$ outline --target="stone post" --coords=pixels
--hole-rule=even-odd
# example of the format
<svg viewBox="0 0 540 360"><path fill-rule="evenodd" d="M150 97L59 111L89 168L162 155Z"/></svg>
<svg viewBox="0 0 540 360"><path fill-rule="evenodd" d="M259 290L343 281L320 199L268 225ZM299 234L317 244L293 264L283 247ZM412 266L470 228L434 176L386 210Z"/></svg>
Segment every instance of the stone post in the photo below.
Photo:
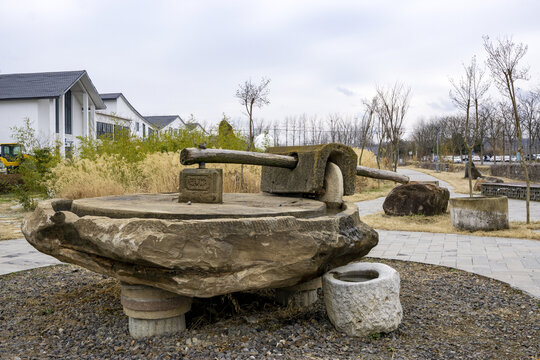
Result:
<svg viewBox="0 0 540 360"><path fill-rule="evenodd" d="M123 306L124 312L129 318L129 331L131 336L137 339L150 336L157 336L172 333L180 332L186 329L185 320L185 313L191 309L192 298L183 296L160 289L148 286L121 282L121 302Z"/></svg>
<svg viewBox="0 0 540 360"><path fill-rule="evenodd" d="M276 301L282 305L287 306L291 305L294 306L308 306L314 303L318 300L317 289L321 287L321 278L319 277L304 283L288 287L275 289L275 293Z"/></svg>

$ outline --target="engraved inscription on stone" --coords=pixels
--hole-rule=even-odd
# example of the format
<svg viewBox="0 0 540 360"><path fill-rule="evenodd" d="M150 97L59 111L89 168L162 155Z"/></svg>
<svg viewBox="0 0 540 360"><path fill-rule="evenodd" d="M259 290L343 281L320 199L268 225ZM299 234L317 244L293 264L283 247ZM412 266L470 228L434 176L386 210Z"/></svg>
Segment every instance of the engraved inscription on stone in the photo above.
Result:
<svg viewBox="0 0 540 360"><path fill-rule="evenodd" d="M188 175L190 176L186 176L186 180L185 184L187 189L193 191L210 191L212 179L211 176L207 175Z"/></svg>
<svg viewBox="0 0 540 360"><path fill-rule="evenodd" d="M200 203L222 203L223 184L222 175L222 169L199 169L188 168L180 171L179 202L188 202L188 201Z"/></svg>

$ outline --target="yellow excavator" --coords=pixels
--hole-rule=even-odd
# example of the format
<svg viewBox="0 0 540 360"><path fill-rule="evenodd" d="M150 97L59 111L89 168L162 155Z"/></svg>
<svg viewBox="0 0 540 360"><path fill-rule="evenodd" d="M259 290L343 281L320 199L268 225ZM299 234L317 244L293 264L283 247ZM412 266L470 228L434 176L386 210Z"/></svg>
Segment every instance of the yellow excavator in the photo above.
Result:
<svg viewBox="0 0 540 360"><path fill-rule="evenodd" d="M0 168L6 168L7 173L11 173L20 166L21 162L24 158L24 156L22 153L22 146L18 144L14 143L0 143Z"/></svg>

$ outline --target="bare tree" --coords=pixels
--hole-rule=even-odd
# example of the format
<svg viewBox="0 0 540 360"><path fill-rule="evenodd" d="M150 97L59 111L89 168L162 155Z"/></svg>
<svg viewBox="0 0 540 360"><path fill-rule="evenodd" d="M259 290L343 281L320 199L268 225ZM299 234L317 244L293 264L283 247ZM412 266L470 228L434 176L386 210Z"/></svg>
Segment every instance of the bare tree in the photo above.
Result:
<svg viewBox="0 0 540 360"><path fill-rule="evenodd" d="M397 172L397 165L399 157L399 142L402 135L402 129L403 121L409 107L410 95L410 87L406 87L402 84L396 82L393 86L386 89L382 87L377 87L378 108L378 115L382 123L385 128L385 132L388 138L390 147L389 150L389 156L393 157L393 170Z"/></svg>
<svg viewBox="0 0 540 360"><path fill-rule="evenodd" d="M446 135L449 139L451 150L452 155L459 153L460 160L463 158L462 155L464 145L463 128L464 121L464 117L460 116L449 116L442 119L445 124L445 129Z"/></svg>
<svg viewBox="0 0 540 360"><path fill-rule="evenodd" d="M250 79L239 85L235 96L239 99L241 104L245 107L249 120L249 137L248 150L252 150L254 145L254 133L253 110L254 107L261 107L270 103L268 98L270 89L269 88L270 79L262 77L259 84L254 84Z"/></svg>
<svg viewBox="0 0 540 360"><path fill-rule="evenodd" d="M535 91L523 92L518 95L520 104L521 114L521 118L523 122L524 127L527 131L528 137L528 158L531 162L533 158L533 146L535 134L534 132L536 123L537 123L540 116L540 90Z"/></svg>
<svg viewBox="0 0 540 360"><path fill-rule="evenodd" d="M511 38L498 39L496 46L492 43L488 36L484 36L484 47L488 55L487 64L500 91L509 98L513 109L515 125L515 132L518 144L518 151L520 155L520 161L524 174L527 188L526 193L526 223L530 224L530 180L523 150L521 124L518 109L515 82L519 80L528 80L528 68L524 67L519 67L519 62L525 55L528 49L527 45L521 43L515 44Z"/></svg>
<svg viewBox="0 0 540 360"><path fill-rule="evenodd" d="M361 145L361 149L359 159L359 164L361 165L363 153L366 146L370 142L373 135L373 118L377 108L377 96L374 96L371 101L364 100L365 110L361 122L360 127Z"/></svg>
<svg viewBox="0 0 540 360"><path fill-rule="evenodd" d="M474 145L477 141L479 130L479 103L481 98L487 91L489 85L483 79L484 72L477 65L475 56L473 56L470 65L464 65L465 75L457 82L451 79L450 81L453 88L450 92L450 97L455 104L465 112L464 134L465 146L468 152L468 164L469 194L472 199L472 153ZM471 110L474 110L474 123L471 122Z"/></svg>
<svg viewBox="0 0 540 360"><path fill-rule="evenodd" d="M491 103L488 105L491 109L490 115L487 120L486 135L488 141L492 149L494 162L497 163L498 143L501 138L503 134L503 120L497 108Z"/></svg>

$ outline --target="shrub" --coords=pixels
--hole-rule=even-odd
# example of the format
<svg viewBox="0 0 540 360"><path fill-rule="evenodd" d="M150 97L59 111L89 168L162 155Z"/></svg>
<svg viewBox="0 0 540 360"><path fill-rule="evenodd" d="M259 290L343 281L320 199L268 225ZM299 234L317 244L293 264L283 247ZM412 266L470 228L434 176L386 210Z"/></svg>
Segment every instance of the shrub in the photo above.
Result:
<svg viewBox="0 0 540 360"><path fill-rule="evenodd" d="M10 192L17 186L22 184L23 183L22 178L20 174L0 174L0 194L2 194Z"/></svg>

